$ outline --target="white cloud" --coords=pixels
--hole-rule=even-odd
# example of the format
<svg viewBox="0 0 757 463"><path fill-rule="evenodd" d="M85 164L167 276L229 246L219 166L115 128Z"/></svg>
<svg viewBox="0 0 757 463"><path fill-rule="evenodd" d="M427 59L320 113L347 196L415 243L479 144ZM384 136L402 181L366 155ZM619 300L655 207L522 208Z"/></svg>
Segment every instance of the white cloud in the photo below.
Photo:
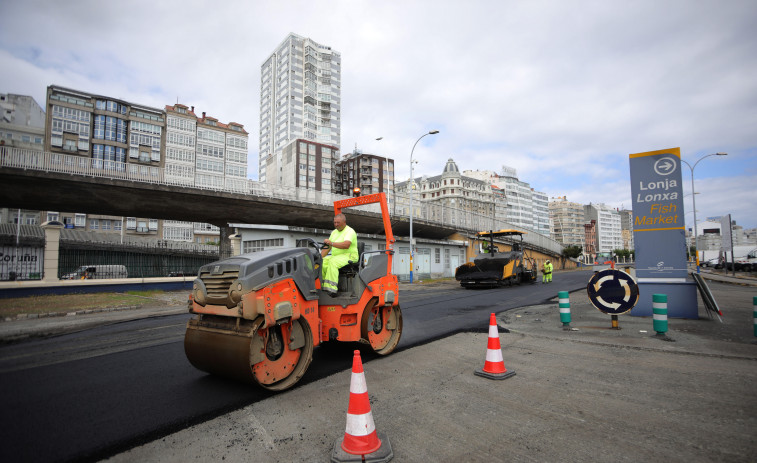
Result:
<svg viewBox="0 0 757 463"><path fill-rule="evenodd" d="M233 1L212 3L201 1L64 2L36 0L0 3L0 63L6 71L0 78L0 91L32 95L43 105L46 85L56 84L158 107L180 101L225 121L242 122L250 134L250 174L256 177L260 65L290 31L330 46L342 53L342 148L346 153L354 147L395 158L398 179L408 177L410 148L421 135L435 128L442 133L424 138L415 149L418 174L438 175L450 156L464 169L498 170L504 164L517 168L521 179L552 196L567 194L572 201L631 205L627 154L681 146L684 159L694 160L718 150L730 153L719 167L697 170L697 186L720 182L718 187L697 197L698 209L724 210L733 206L731 198L756 196L754 176L757 171L757 78L755 9L751 0L687 0L615 2L585 0L572 2L524 1ZM744 226L757 226L756 205L746 200L733 217Z"/></svg>

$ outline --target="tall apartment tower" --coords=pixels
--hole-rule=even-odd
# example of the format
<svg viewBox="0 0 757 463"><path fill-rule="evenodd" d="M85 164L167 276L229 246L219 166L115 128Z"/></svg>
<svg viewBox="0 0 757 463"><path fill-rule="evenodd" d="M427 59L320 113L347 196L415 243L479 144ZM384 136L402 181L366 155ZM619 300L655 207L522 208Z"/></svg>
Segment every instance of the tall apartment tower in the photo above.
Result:
<svg viewBox="0 0 757 463"><path fill-rule="evenodd" d="M341 53L310 39L290 33L261 66L260 122L259 147L259 181L278 186L291 186L289 176L284 176L282 155L286 147L300 139L339 148L341 128Z"/></svg>

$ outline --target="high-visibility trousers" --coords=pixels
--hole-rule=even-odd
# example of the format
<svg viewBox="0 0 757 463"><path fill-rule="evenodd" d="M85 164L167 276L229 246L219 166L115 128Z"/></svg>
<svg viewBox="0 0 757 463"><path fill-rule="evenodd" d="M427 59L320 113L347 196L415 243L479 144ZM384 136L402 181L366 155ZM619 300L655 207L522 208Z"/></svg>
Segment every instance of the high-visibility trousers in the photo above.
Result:
<svg viewBox="0 0 757 463"><path fill-rule="evenodd" d="M349 262L349 254L341 254L336 256L329 255L323 258L322 272L321 287L327 291L332 292L337 292L338 288L339 269L344 266Z"/></svg>

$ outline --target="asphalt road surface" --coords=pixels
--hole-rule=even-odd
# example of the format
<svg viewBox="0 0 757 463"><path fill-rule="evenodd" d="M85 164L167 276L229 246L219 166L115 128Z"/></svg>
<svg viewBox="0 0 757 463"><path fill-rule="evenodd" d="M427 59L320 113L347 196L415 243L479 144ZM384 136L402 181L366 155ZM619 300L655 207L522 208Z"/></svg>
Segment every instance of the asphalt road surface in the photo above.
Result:
<svg viewBox="0 0 757 463"><path fill-rule="evenodd" d="M0 347L0 424L4 441L0 448L0 461L95 461L261 400L272 393L257 388L209 375L193 368L186 359L183 349L184 330L189 314L144 319L104 326L76 333ZM551 285L527 285L485 290L466 290L452 284L401 292L400 298L403 314L404 328L399 351L463 331L487 331L488 313L541 303L556 296L558 290L574 290L585 287L591 273L579 272L558 273ZM300 384L306 384L351 367L350 351L358 345L333 343L316 349L313 362ZM364 361L370 361L375 355L362 348Z"/></svg>

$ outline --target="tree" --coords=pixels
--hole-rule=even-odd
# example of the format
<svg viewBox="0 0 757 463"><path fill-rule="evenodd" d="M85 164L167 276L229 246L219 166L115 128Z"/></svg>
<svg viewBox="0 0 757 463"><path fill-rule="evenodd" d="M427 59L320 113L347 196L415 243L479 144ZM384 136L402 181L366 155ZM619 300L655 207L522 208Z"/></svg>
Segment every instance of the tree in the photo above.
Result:
<svg viewBox="0 0 757 463"><path fill-rule="evenodd" d="M613 249L613 254L617 257L622 257L626 258L630 257L631 253L631 251L627 249L615 249L614 251Z"/></svg>
<svg viewBox="0 0 757 463"><path fill-rule="evenodd" d="M582 251L580 246L570 245L565 247L564 247L562 252L562 256L566 258L578 258L581 254Z"/></svg>

